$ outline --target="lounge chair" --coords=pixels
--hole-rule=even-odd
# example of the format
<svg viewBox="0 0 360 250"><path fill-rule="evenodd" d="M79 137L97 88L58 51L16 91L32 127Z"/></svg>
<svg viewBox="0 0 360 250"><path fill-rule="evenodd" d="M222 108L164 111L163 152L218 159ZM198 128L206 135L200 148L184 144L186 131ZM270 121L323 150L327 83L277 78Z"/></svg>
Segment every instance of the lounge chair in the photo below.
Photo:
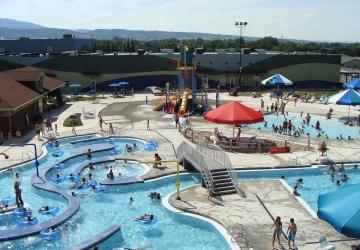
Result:
<svg viewBox="0 0 360 250"><path fill-rule="evenodd" d="M335 250L335 246L334 246L329 242L327 241L326 236L320 236L319 241L319 243L320 245L314 249L332 250Z"/></svg>
<svg viewBox="0 0 360 250"><path fill-rule="evenodd" d="M95 119L96 117L96 112L92 110L84 110L83 113L84 118L87 119Z"/></svg>

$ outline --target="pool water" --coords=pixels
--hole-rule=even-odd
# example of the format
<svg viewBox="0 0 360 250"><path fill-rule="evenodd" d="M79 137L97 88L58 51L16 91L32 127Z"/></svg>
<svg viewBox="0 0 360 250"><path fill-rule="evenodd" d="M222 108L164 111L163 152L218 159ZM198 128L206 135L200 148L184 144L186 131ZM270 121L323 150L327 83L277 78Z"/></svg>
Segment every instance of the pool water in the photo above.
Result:
<svg viewBox="0 0 360 250"><path fill-rule="evenodd" d="M0 243L0 249L66 249L77 245L101 232L110 226L121 225L121 232L117 233L109 239L100 244L101 249L111 249L117 247L143 247L148 246L154 249L230 249L222 235L209 223L202 220L171 212L158 202L153 202L148 196L150 192L159 192L163 197L170 193L175 191L175 175L160 179L136 184L107 187L107 193L95 193L89 189L76 190L81 203L79 211L66 222L68 229L63 231L60 239L56 241L46 241L37 235ZM35 172L32 162L16 169L22 177L23 200L36 210L44 204L59 205L62 213L68 206L62 197L39 190L31 186L31 178ZM94 178L100 180L106 176L105 165L113 165L114 171L121 171L123 176L133 176L145 172L145 167L129 161L126 167L122 161L97 164L95 166ZM57 157L48 154L40 160L40 166L48 166L69 154L77 145L68 143L72 140L67 139L66 141L60 141L60 147L64 152L63 156ZM0 185L5 188L0 189L0 198L13 193L12 181L12 174L5 172L0 172ZM61 174L67 174L75 171L84 160L85 156L78 156L65 162ZM142 225L133 219L145 213L153 213L157 218L157 223L153 225ZM200 183L199 176L195 174L181 175L181 188ZM0 216L0 224L3 230L16 227L16 222L12 225L10 216ZM122 148L132 140L114 139L116 147ZM92 156L92 160L110 154L110 151L94 152ZM35 210L34 215L41 222L47 219L43 217ZM134 206L129 206L129 197L135 198ZM143 147L140 141L136 141L139 148ZM87 145L99 142L90 140ZM63 189L67 186L58 185ZM45 178L51 178L51 173ZM88 174L85 169L84 175Z"/></svg>
<svg viewBox="0 0 360 250"><path fill-rule="evenodd" d="M341 179L341 174L337 172L332 180L331 176L327 173L327 167L299 169L286 169L257 171L244 171L237 174L240 181L251 181L259 179L279 179L283 175L288 185L292 188L297 184L297 179L302 178L304 183L298 186L298 191L301 197L315 213L317 213L318 207L317 203L319 195L335 191L352 184L356 184L360 183L360 168L355 170L354 165L350 164L345 166L346 174L349 178L349 180L345 182L341 182L340 186L336 185L336 181Z"/></svg>
<svg viewBox="0 0 360 250"><path fill-rule="evenodd" d="M311 118L309 125L306 125L302 122L306 115L306 113L304 113L301 118L300 113L288 113L285 118L289 121L290 119L293 126L300 131L300 136L306 137L308 132L311 138L318 138L319 132L315 129L315 125L318 120L320 123L320 128L322 129L321 136L326 137L326 136L330 139L335 139L341 135L346 141L350 135L351 139L360 139L360 127L343 125L345 123L336 118L328 119L325 118L327 117L310 114ZM277 126L282 125L284 121L284 116L280 114L278 116L275 114L271 114L264 116L264 121L260 123L249 125L250 128L259 129L266 131L272 132L273 130L272 125ZM267 127L264 126L267 121ZM294 131L292 129L292 134Z"/></svg>

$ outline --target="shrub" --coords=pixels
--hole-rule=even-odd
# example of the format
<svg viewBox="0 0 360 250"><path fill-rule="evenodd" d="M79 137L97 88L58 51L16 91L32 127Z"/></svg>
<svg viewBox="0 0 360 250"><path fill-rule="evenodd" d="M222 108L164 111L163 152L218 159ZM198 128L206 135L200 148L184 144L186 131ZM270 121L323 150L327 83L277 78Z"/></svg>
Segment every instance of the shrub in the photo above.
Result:
<svg viewBox="0 0 360 250"><path fill-rule="evenodd" d="M73 114L66 118L63 124L64 127L70 127L74 126L75 127L82 126L83 124L81 120L81 113L77 113Z"/></svg>

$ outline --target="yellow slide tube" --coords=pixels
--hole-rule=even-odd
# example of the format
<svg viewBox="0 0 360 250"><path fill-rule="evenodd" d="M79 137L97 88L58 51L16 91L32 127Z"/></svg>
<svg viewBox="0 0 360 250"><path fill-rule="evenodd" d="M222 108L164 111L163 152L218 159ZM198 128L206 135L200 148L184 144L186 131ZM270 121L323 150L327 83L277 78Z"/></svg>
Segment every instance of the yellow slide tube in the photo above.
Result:
<svg viewBox="0 0 360 250"><path fill-rule="evenodd" d="M179 111L179 116L182 117L186 114L187 105L188 99L189 94L190 96L190 92L188 91L184 91L182 100L181 105Z"/></svg>

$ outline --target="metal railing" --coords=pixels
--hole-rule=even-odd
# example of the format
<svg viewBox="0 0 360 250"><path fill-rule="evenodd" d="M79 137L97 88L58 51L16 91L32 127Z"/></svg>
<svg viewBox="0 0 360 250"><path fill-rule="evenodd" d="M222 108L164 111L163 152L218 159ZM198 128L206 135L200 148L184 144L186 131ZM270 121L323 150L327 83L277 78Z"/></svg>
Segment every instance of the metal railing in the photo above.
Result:
<svg viewBox="0 0 360 250"><path fill-rule="evenodd" d="M190 145L184 141L178 146L177 150L177 154L180 160L182 157L186 159L190 162L194 164L194 167L198 169L201 173L205 175L206 179L205 183L207 187L207 189L213 191L213 179L210 171L207 167L207 164L205 158L202 153L201 153Z"/></svg>
<svg viewBox="0 0 360 250"><path fill-rule="evenodd" d="M204 140L197 144L197 150L203 154L204 154L216 161L225 168L229 174L232 181L237 191L242 197L246 197L245 192L240 189L238 181L238 178L234 170L230 160L226 153L222 148L215 145L206 140Z"/></svg>

